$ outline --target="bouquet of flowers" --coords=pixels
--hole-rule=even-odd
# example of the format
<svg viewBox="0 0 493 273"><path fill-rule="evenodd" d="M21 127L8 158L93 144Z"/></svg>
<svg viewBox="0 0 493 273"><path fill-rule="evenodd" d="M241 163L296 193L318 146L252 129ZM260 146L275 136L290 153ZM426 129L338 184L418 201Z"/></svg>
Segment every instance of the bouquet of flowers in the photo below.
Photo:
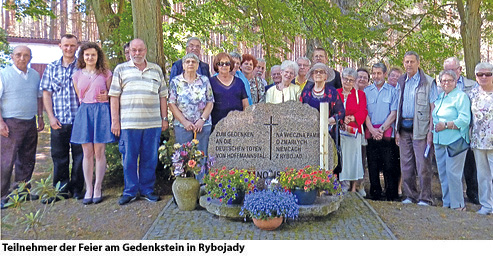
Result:
<svg viewBox="0 0 493 273"><path fill-rule="evenodd" d="M276 191L265 190L261 191L255 191L252 193L245 196L244 204L241 209L240 216L243 216L263 220L279 217L290 218L294 219L298 217L299 213L299 207L293 194L286 191Z"/></svg>
<svg viewBox="0 0 493 273"><path fill-rule="evenodd" d="M304 168L299 170L291 168L286 168L287 171L281 172L280 176L278 180L282 187L287 190L302 189L306 191L316 190L325 191L329 194L335 195L341 192L341 187L337 180L336 176L330 171L324 170L319 168L315 168L311 166L307 166Z"/></svg>
<svg viewBox="0 0 493 273"><path fill-rule="evenodd" d="M173 153L171 157L171 168L175 176L188 177L193 177L198 174L202 171L202 167L200 162L204 157L203 151L198 150L197 146L200 141L194 139L187 143L181 144L177 143L173 145ZM162 162L166 165L165 159L167 158L166 154L170 152L165 143L159 149L159 157Z"/></svg>
<svg viewBox="0 0 493 273"><path fill-rule="evenodd" d="M221 202L229 201L230 202L238 198L243 193L250 193L255 190L255 184L258 180L254 172L249 172L244 169L239 170L235 169L227 170L225 166L220 169L210 169L209 174L204 177L204 181L206 184L206 191L208 196L208 200L217 199Z"/></svg>

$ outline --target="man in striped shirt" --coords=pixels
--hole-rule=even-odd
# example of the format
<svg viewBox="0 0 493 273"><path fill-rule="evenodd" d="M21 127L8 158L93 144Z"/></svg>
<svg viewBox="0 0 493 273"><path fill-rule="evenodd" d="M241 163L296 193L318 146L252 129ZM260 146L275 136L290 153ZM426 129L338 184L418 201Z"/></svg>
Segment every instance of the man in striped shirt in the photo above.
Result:
<svg viewBox="0 0 493 273"><path fill-rule="evenodd" d="M123 158L124 177L125 185L123 195L119 202L120 206L136 200L138 192L145 199L152 202L157 202L160 198L154 194L155 173L158 157L158 150L161 132L168 128L167 107L167 98L168 93L163 73L159 66L146 60L147 49L145 43L140 38L130 41L130 61L120 64L115 68L109 93L111 106L112 123L111 130L116 136L120 136L119 148Z"/></svg>

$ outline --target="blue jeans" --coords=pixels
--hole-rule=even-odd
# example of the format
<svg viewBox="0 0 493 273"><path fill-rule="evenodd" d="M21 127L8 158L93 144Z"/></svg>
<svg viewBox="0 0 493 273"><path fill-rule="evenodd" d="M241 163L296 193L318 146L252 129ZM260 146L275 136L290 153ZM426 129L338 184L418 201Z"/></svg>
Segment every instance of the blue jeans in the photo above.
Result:
<svg viewBox="0 0 493 273"><path fill-rule="evenodd" d="M205 158L201 160L202 167L207 162L206 159L208 155L208 146L209 138L211 131L211 125L207 125L202 127L202 132L197 133L196 137L199 142L198 149L204 152ZM178 126L174 126L175 136L175 142L181 144L186 143L193 140L194 135L193 131L188 131L182 127ZM195 177L201 182L205 173L201 173Z"/></svg>
<svg viewBox="0 0 493 273"><path fill-rule="evenodd" d="M146 195L153 192L156 177L155 173L158 159L158 150L161 132L161 127L156 128L142 129L122 129L119 144L119 149L122 154L125 186L123 193L124 196L136 196L139 191L141 195Z"/></svg>

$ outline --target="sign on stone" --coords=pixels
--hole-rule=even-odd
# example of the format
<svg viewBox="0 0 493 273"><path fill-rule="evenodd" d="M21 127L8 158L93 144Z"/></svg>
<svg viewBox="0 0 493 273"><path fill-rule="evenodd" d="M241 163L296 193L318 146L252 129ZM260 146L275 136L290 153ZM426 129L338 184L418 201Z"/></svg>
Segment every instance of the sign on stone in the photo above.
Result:
<svg viewBox="0 0 493 273"><path fill-rule="evenodd" d="M216 157L216 166L222 167L255 170L260 177L264 177L268 169L276 172L283 171L286 167L293 168L302 168L307 165L319 166L320 148L319 114L317 110L305 104L298 102L291 101L280 104L269 104L263 103L250 106L243 112L237 111L231 112L217 124L209 140L209 155ZM333 143L331 140L329 150L333 150ZM328 165L333 167L333 162Z"/></svg>

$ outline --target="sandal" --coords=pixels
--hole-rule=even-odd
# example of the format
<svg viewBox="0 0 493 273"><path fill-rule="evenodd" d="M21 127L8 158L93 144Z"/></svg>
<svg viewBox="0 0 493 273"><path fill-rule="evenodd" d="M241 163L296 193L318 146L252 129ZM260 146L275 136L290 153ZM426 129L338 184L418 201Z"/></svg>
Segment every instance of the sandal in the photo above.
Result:
<svg viewBox="0 0 493 273"><path fill-rule="evenodd" d="M466 207L457 207L459 208L454 208L454 210L459 211L466 211Z"/></svg>

